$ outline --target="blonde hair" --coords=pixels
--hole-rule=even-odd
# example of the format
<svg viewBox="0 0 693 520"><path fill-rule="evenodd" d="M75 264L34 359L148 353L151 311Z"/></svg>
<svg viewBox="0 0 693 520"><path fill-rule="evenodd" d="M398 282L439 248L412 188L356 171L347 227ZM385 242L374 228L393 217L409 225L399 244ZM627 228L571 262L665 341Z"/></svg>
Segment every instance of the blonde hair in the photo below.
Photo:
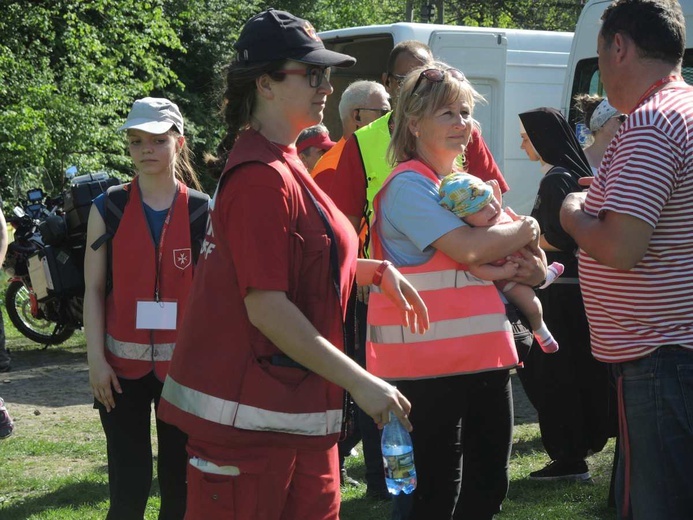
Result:
<svg viewBox="0 0 693 520"><path fill-rule="evenodd" d="M393 115L394 121L394 129L387 153L387 159L393 166L416 157L416 139L409 129L410 123L417 121L432 114L443 107L461 100L469 105L472 113L476 103L484 101L483 97L476 91L468 80L459 80L449 73L445 73L441 82L433 82L421 77L422 72L429 69L437 69L445 72L454 68L442 62L435 62L413 70L407 75L401 87ZM478 122L473 120L473 126L480 130Z"/></svg>

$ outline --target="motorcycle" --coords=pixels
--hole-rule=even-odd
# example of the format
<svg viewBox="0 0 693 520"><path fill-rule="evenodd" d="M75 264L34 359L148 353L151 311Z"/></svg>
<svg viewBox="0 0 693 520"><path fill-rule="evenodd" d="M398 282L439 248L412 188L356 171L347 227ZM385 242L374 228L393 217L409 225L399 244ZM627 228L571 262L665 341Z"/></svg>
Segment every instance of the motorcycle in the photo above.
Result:
<svg viewBox="0 0 693 520"><path fill-rule="evenodd" d="M7 220L14 230L14 240L9 244L6 257L2 267L10 278L5 295L5 304L9 319L21 334L31 340L46 346L63 343L82 327L84 288L83 278L87 220L92 200L110 186L120 184L119 180L102 172L77 176L77 169L71 166L65 173L70 182L68 188L57 197L49 197L38 187L27 191L25 200L15 207Z"/></svg>

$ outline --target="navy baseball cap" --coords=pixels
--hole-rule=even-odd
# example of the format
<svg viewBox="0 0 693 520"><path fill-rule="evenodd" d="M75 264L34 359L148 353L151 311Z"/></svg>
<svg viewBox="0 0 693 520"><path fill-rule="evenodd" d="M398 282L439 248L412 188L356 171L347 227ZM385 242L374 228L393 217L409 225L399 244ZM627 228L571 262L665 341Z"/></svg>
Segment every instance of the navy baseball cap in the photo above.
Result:
<svg viewBox="0 0 693 520"><path fill-rule="evenodd" d="M304 63L329 67L350 67L356 63L356 59L348 55L327 50L311 24L306 20L297 17L287 12L273 9L269 9L252 17L244 26L234 47L237 52L238 61L245 64L286 60L292 60Z"/></svg>

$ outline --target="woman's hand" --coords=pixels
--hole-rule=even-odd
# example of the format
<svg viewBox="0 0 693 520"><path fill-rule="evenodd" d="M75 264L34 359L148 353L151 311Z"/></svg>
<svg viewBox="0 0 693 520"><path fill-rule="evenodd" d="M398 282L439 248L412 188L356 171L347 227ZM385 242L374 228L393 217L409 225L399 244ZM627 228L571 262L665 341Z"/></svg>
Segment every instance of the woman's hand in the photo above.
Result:
<svg viewBox="0 0 693 520"><path fill-rule="evenodd" d="M408 281L394 266L390 265L384 272L381 287L383 293L400 309L402 317L402 323L414 333L418 332L423 335L429 328L429 318L427 309L425 304L418 293Z"/></svg>
<svg viewBox="0 0 693 520"><path fill-rule="evenodd" d="M389 412L392 411L408 431L412 431L412 426L408 418L408 415L411 409L411 405L404 395L399 392L396 387L374 376L368 374L368 379L355 387L350 393L357 405L374 420L380 430L389 422Z"/></svg>
<svg viewBox="0 0 693 520"><path fill-rule="evenodd" d="M117 377L111 366L107 363L105 359L89 362L89 376L90 384L94 396L105 408L108 413L115 407L115 401L112 389L119 393L123 393Z"/></svg>

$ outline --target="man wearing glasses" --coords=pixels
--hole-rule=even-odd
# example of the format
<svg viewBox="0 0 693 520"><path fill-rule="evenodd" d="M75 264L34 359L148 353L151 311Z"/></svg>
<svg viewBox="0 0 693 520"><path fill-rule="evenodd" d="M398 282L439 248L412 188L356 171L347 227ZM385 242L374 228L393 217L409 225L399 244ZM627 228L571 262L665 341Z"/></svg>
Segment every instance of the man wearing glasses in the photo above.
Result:
<svg viewBox="0 0 693 520"><path fill-rule="evenodd" d="M311 173L317 184L325 191L329 193L340 157L346 142L354 132L390 112L389 94L381 84L373 81L362 80L351 83L342 94L339 104L339 113L342 126L342 137L335 146L323 155L316 164Z"/></svg>

